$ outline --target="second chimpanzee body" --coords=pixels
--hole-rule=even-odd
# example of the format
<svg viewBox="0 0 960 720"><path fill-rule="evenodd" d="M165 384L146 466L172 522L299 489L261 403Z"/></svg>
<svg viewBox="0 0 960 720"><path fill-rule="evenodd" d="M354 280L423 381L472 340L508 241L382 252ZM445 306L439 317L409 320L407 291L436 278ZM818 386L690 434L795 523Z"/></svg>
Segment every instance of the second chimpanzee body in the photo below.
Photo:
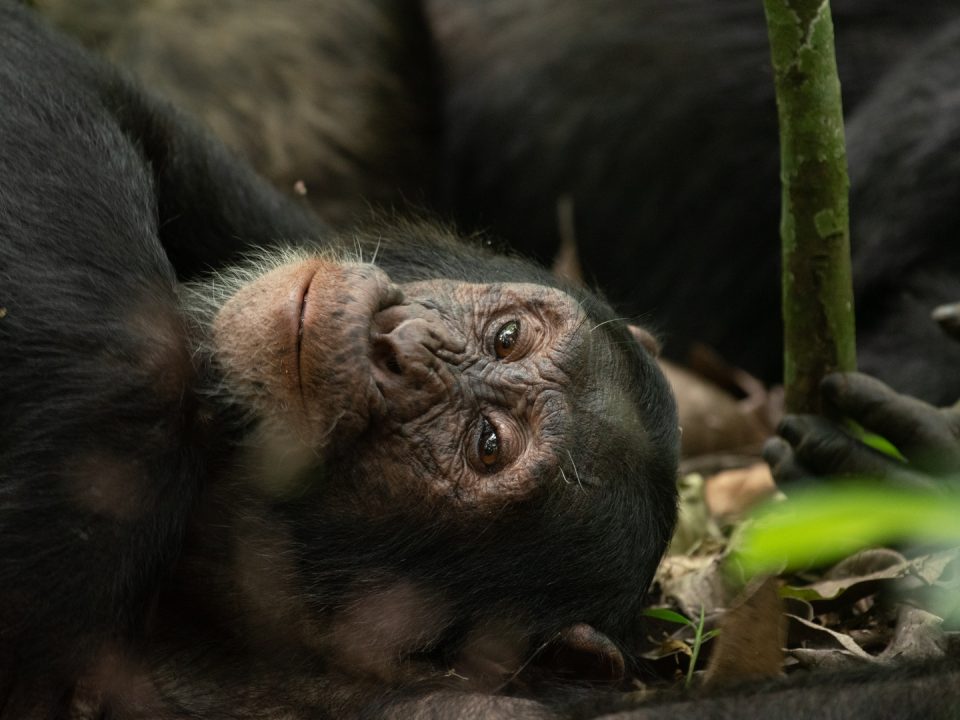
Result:
<svg viewBox="0 0 960 720"><path fill-rule="evenodd" d="M0 465L0 713L5 717L109 715L115 717L403 716L435 707L470 711L497 706L493 694L542 670L615 680L624 673L620 646L634 633L639 602L674 524L678 431L674 403L655 362L605 304L589 293L562 288L542 269L471 246L429 222L396 222L340 242L181 116L47 29L17 3L0 3ZM503 699L506 717L537 706Z"/></svg>
<svg viewBox="0 0 960 720"><path fill-rule="evenodd" d="M330 224L350 224L372 204L389 206L402 200L419 201L433 185L436 172L439 92L430 33L419 0L375 0L351 3L280 0L268 6L246 0L215 0L202 5L132 0L39 0L33 4L59 24L122 67L133 70L145 85L203 121L224 142L289 195L298 194Z"/></svg>
<svg viewBox="0 0 960 720"><path fill-rule="evenodd" d="M447 202L461 220L488 228L549 261L564 234L576 236L585 277L603 287L620 309L652 318L665 331L665 353L682 357L688 342L707 342L729 360L772 382L781 379L778 144L773 82L762 3L746 0L715 3L698 0L603 0L588 7L578 1L430 0L427 4L437 39L445 87L443 181ZM960 225L960 190L955 103L960 82L960 7L951 0L927 0L912 6L890 0L847 0L832 3L845 114L851 183L851 224L860 367L902 390L941 404L960 397L960 350L947 342L928 319L935 306L953 299L960 272L953 239ZM559 215L560 199L572 207L572 219Z"/></svg>

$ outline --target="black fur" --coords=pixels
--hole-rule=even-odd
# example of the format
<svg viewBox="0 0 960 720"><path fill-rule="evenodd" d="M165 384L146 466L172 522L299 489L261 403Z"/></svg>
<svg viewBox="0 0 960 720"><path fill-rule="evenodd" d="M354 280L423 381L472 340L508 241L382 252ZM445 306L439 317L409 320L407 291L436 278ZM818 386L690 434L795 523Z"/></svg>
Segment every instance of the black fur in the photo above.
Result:
<svg viewBox="0 0 960 720"><path fill-rule="evenodd" d="M215 370L199 362L181 303L179 281L224 268L245 251L282 244L321 245L332 242L321 223L284 198L176 111L143 93L118 73L47 30L22 6L0 1L0 430L0 716L14 717L65 713L87 703L122 716L258 717L283 703L262 693L272 678L284 680L290 706L333 717L365 703L357 681L336 684L354 670L309 649L309 634L269 638L262 653L253 634L259 618L237 608L229 573L239 547L260 531L280 533L282 548L249 546L250 558L275 556L293 568L283 587L319 618L343 608L349 593L404 577L437 592L452 615L447 632L421 660L435 675L478 623L509 617L532 644L549 642L569 623L588 622L618 641L629 641L641 595L670 536L675 516L674 477L678 430L673 400L655 364L603 301L584 291L575 294L595 328L596 377L617 387L601 404L593 388L571 388L570 461L598 491L545 483L543 491L463 525L410 498L372 517L350 490L358 480L349 449L342 448L316 490L279 501L244 487L243 438L203 393ZM556 284L546 273L523 261L498 256L424 223L387 226L358 241L396 281L445 278L479 282L516 281ZM646 432L640 437L610 422L612 401L636 407ZM228 696L203 687L215 677ZM137 677L153 689L139 695L134 681ZM250 707L230 707L246 696Z"/></svg>
<svg viewBox="0 0 960 720"><path fill-rule="evenodd" d="M559 244L557 200L570 195L580 256L588 280L598 282L622 311L652 318L666 331L665 354L682 357L689 341L706 342L732 362L775 382L781 379L778 215L779 198L776 110L762 3L751 0L604 0L587 6L575 0L540 3L521 0L429 0L445 77L445 129L444 182L448 204L461 222L487 227L549 263ZM832 3L847 129L851 183L851 222L860 368L905 391L941 405L960 397L960 350L948 344L928 318L934 306L952 300L960 273L953 239L960 224L960 180L954 100L960 87L957 4L951 0L926 0L909 6L895 0L848 0Z"/></svg>

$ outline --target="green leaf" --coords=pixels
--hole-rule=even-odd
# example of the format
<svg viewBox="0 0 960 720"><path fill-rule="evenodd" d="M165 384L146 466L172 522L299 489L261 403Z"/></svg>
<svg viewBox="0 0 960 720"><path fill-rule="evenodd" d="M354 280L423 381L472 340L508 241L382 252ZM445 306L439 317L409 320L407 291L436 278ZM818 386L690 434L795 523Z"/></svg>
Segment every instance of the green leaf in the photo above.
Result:
<svg viewBox="0 0 960 720"><path fill-rule="evenodd" d="M859 440L868 446L883 454L900 461L906 462L906 458L902 455L896 446L888 440L882 436L867 430L861 425L855 421L849 418L844 421L849 431Z"/></svg>
<svg viewBox="0 0 960 720"><path fill-rule="evenodd" d="M781 598L790 598L809 602L812 601L824 600L822 596L817 590L813 588L784 585L779 590L779 594Z"/></svg>
<svg viewBox="0 0 960 720"><path fill-rule="evenodd" d="M649 617L679 624L694 626L694 622L679 613L663 608L650 608L643 611L643 615Z"/></svg>
<svg viewBox="0 0 960 720"><path fill-rule="evenodd" d="M821 488L794 492L787 501L765 506L740 536L740 543L730 558L747 577L762 572L774 572L828 564L863 548L908 539L924 542L960 543L960 495L885 487L875 482L837 482Z"/></svg>
<svg viewBox="0 0 960 720"><path fill-rule="evenodd" d="M878 451L888 456L904 462L907 460L892 443L882 436L877 434L865 431L859 438L861 442Z"/></svg>

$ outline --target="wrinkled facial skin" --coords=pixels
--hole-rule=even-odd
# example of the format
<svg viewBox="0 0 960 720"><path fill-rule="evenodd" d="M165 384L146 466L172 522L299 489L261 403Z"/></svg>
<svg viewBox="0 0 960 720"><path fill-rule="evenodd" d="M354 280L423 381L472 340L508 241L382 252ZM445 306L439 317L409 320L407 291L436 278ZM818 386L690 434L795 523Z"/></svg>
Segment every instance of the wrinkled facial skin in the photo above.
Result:
<svg viewBox="0 0 960 720"><path fill-rule="evenodd" d="M380 491L450 498L468 505L525 496L554 462L567 429L564 390L583 370L590 337L582 331L586 318L574 299L557 289L523 283L471 284L442 280L395 285L375 266L311 260L274 269L240 289L223 307L213 323L213 346L229 392L265 419L265 447L283 445L289 457L290 438L309 452L300 453L303 472L350 447L353 462L364 466L365 474L386 484ZM422 487L396 487L396 478L416 479Z"/></svg>
<svg viewBox="0 0 960 720"><path fill-rule="evenodd" d="M531 284L474 284L434 281L403 286L406 303L383 310L374 317L374 377L386 401L387 413L368 438L381 452L362 456L376 459L382 475L394 476L400 467L417 468L416 476L427 480L425 492L452 497L465 504L481 504L486 500L518 498L534 488L542 470L553 462L567 429L564 390L582 365L583 337L576 332L586 321L574 300L561 291Z"/></svg>

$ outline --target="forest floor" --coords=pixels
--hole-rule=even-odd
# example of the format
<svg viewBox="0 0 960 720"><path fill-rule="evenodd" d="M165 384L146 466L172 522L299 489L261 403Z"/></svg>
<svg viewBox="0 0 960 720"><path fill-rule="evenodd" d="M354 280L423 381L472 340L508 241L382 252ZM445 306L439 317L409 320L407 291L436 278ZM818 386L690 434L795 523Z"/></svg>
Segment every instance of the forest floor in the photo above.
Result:
<svg viewBox="0 0 960 720"><path fill-rule="evenodd" d="M648 597L651 610L645 618L645 640L636 652L645 662L632 684L640 694L688 684L717 686L808 670L833 670L960 656L960 549L928 546L866 548L829 566L743 581L732 553L758 504L784 501L759 453L763 437L772 433L781 414L779 391L766 389L745 375L726 369L717 382L704 382L703 376L676 375L669 366L667 372L678 391L685 437L680 476L680 517L671 548L661 565Z"/></svg>

